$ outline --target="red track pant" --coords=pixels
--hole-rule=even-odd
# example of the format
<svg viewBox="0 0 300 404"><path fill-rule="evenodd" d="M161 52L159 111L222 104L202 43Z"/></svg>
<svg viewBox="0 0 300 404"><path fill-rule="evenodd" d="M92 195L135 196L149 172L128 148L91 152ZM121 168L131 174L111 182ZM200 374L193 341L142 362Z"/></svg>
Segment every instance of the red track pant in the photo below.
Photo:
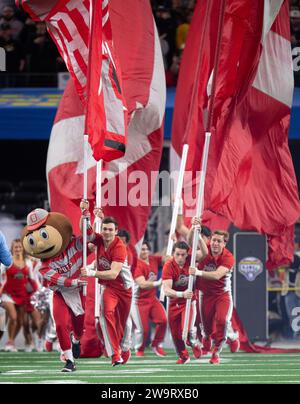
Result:
<svg viewBox="0 0 300 404"><path fill-rule="evenodd" d="M75 339L80 339L83 334L84 326L84 315L75 316L73 312L67 305L64 300L62 295L58 292L54 292L53 297L53 315L54 317L57 335L61 349L64 351L71 349L70 331L73 331ZM83 308L85 305L85 300L81 291L80 296Z"/></svg>
<svg viewBox="0 0 300 404"><path fill-rule="evenodd" d="M215 346L216 350L220 352L222 349L225 342L226 342L228 330L230 323L232 314L233 306L232 298L231 293L227 292L221 295L203 295L201 291L199 293L199 307L202 326L202 330L205 338L210 338L214 332Z"/></svg>
<svg viewBox="0 0 300 404"><path fill-rule="evenodd" d="M144 351L149 331L150 322L154 323L156 327L154 338L152 342L152 346L156 346L162 343L165 337L166 330L167 326L167 319L165 310L163 306L157 297L150 300L141 300L134 304L132 310L132 317L136 327L135 336L136 334L136 340L135 349Z"/></svg>
<svg viewBox="0 0 300 404"><path fill-rule="evenodd" d="M168 318L170 330L177 354L181 357L186 355L186 348L185 343L182 338L182 334L184 326L186 304L174 305L170 304L168 314ZM189 321L189 325L188 329L190 330L193 312L192 311L192 303L191 306Z"/></svg>
<svg viewBox="0 0 300 404"><path fill-rule="evenodd" d="M127 319L130 313L132 294L132 289L126 289L118 290L108 287L101 286L100 301L100 324L106 350L107 354L110 356L119 354L120 344L123 337Z"/></svg>

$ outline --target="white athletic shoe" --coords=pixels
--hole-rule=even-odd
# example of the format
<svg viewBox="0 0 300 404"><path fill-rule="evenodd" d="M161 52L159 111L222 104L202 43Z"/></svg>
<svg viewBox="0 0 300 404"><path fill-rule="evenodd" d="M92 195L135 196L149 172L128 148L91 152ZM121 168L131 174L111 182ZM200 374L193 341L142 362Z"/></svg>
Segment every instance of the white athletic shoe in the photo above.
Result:
<svg viewBox="0 0 300 404"><path fill-rule="evenodd" d="M31 343L30 345L25 345L24 351L28 353L33 351L34 347Z"/></svg>
<svg viewBox="0 0 300 404"><path fill-rule="evenodd" d="M35 348L37 352L43 352L44 350L44 342L43 338L37 338L35 342Z"/></svg>
<svg viewBox="0 0 300 404"><path fill-rule="evenodd" d="M15 346L16 345L12 344L9 343L5 345L4 350L6 352L18 352L18 351Z"/></svg>

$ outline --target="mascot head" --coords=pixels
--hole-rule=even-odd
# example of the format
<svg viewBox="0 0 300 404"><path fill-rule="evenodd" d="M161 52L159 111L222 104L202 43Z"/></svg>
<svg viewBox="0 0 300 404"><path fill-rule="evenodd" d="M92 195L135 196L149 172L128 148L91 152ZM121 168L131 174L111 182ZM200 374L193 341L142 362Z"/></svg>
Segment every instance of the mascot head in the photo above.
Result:
<svg viewBox="0 0 300 404"><path fill-rule="evenodd" d="M36 258L43 259L48 259L59 255L67 248L72 236L72 226L68 218L64 215L59 213L53 212L50 213L43 209L35 209L27 215L27 226L23 229L21 239L22 243L27 254Z"/></svg>

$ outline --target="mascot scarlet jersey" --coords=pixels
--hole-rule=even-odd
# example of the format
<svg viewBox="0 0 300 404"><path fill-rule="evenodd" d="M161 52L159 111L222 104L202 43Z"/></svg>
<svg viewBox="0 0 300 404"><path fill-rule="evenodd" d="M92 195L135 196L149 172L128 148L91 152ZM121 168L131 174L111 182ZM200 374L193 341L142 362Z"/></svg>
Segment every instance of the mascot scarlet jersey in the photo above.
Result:
<svg viewBox="0 0 300 404"><path fill-rule="evenodd" d="M162 274L162 281L170 279L173 280L172 289L176 291L185 291L188 287L189 270L191 257L189 255L183 268L180 268L173 258L165 263ZM180 304L186 304L186 298L170 298L170 306Z"/></svg>
<svg viewBox="0 0 300 404"><path fill-rule="evenodd" d="M42 265L39 271L45 280L49 282L49 287L53 290L58 290L60 291L72 287L77 288L76 280L81 277L81 268L83 264L83 245L81 236L78 237L72 236L71 240L66 249L58 256L48 259L42 260Z"/></svg>
<svg viewBox="0 0 300 404"><path fill-rule="evenodd" d="M99 279L99 283L110 287L118 290L123 289L128 289L132 287L133 281L132 275L128 264L127 257L127 251L126 247L120 238L116 236L110 245L105 249L103 238L101 234L96 234L95 238L92 242L97 248L97 271L106 271L111 269L112 262L119 262L123 264L121 271L115 280L105 280Z"/></svg>
<svg viewBox="0 0 300 404"><path fill-rule="evenodd" d="M223 277L219 280L215 281L208 280L201 277L197 277L196 285L196 289L200 290L203 294L208 295L220 295L226 292L231 292L231 279L232 271L234 264L234 258L231 252L225 248L221 254L215 257L212 254L210 246L208 248L208 254L203 261L198 264L199 269L207 272L211 272L216 271L219 266L223 266L231 270Z"/></svg>

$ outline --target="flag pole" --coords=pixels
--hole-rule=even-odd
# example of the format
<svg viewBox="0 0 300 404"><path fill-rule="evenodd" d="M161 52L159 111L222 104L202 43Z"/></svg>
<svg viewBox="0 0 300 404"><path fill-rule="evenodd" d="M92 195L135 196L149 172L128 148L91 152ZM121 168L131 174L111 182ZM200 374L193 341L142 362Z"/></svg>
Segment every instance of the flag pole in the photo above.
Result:
<svg viewBox="0 0 300 404"><path fill-rule="evenodd" d="M172 235L175 233L178 214L181 199L183 183L184 176L187 158L189 147L187 144L184 144L183 149L179 173L175 196L174 206L172 214L172 219L170 229L166 254L167 256L171 256L172 254L173 242ZM164 301L165 297L164 289L162 286L160 294L160 301Z"/></svg>
<svg viewBox="0 0 300 404"><path fill-rule="evenodd" d="M88 135L84 134L84 143L83 147L84 151L83 162L83 200L87 200L87 161L88 139ZM87 221L85 218L83 221L83 267L86 268L87 264ZM83 295L86 296L87 294L87 286L83 286Z"/></svg>
<svg viewBox="0 0 300 404"><path fill-rule="evenodd" d="M198 192L197 201L196 213L196 217L201 217L203 212L204 198L204 192L206 172L211 134L212 133L206 132L201 171L199 188ZM182 334L182 339L185 341L187 338L188 330L189 316L191 304L191 299L187 299L186 303L185 316L184 326ZM191 266L194 267L196 266L196 257L198 242L199 233L198 235L198 229L195 229L193 236L192 251L191 262ZM189 275L188 288L189 292L193 290L194 279L194 275Z"/></svg>
<svg viewBox="0 0 300 404"><path fill-rule="evenodd" d="M101 195L102 173L102 159L98 161L97 160L96 173L96 207L99 208L101 207ZM95 316L95 324L96 330L98 333L98 326L100 314L100 285L97 278L95 278L95 308L94 312ZM96 228L96 233L100 233L101 229L101 219L97 217L95 218ZM97 252L95 253L96 257L96 262L97 260Z"/></svg>
<svg viewBox="0 0 300 404"><path fill-rule="evenodd" d="M208 107L208 116L206 126L205 141L202 161L202 165L199 190L197 199L196 216L201 217L203 212L204 202L204 193L206 174L207 164L211 134L211 130L213 119L214 105L216 89L216 81L219 67L221 48L221 42L224 24L225 10L225 0L222 0L220 11L220 15L218 23L218 31L216 53L215 53L213 74L211 94ZM189 316L191 304L191 299L187 299L185 314L184 326L182 334L182 338L185 342L187 338L188 332ZM191 264L192 268L196 266L196 254L198 242L198 231L195 229L193 236ZM194 275L189 276L188 290L192 292L194 281ZM197 70L197 83L199 80L199 71ZM199 58L197 68L198 69L200 65L200 56ZM188 124L188 128L190 128L191 123L189 120ZM208 18L209 13L205 14ZM210 2L209 7L213 4ZM195 95L196 91L194 91L193 96ZM207 25L207 17L205 23ZM204 42L202 41L202 47ZM201 55L199 51L199 56ZM193 90L195 90L195 86ZM191 117L191 110L190 115Z"/></svg>

